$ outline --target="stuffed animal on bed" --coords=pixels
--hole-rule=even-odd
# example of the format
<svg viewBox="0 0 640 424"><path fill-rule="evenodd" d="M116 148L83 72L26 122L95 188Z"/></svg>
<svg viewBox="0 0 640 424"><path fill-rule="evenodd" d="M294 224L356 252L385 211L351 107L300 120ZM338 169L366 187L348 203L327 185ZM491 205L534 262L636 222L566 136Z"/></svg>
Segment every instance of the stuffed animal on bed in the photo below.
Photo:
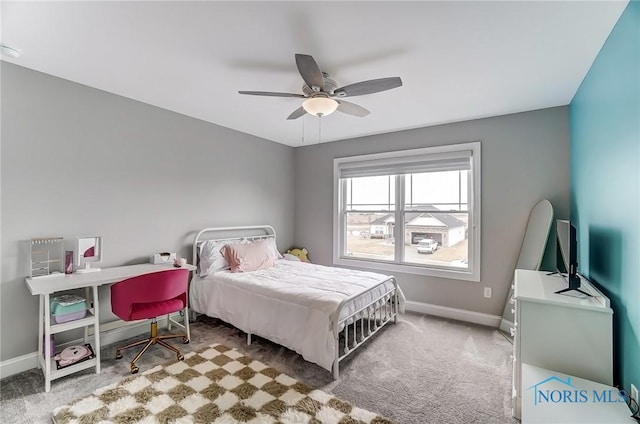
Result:
<svg viewBox="0 0 640 424"><path fill-rule="evenodd" d="M310 262L308 258L308 252L306 248L295 248L288 250L285 255L284 254L285 259L292 260L296 260L304 262Z"/></svg>

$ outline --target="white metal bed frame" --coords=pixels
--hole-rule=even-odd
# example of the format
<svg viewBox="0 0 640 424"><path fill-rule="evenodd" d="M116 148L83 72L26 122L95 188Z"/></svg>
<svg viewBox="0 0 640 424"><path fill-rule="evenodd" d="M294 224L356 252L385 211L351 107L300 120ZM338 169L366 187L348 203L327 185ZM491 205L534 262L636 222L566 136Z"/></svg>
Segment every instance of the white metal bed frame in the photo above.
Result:
<svg viewBox="0 0 640 424"><path fill-rule="evenodd" d="M364 291L344 299L338 306L331 319L332 330L335 341L335 355L332 366L332 374L334 379L339 379L339 363L352 353L392 320L396 324L399 307L398 284L393 276ZM256 240L271 238L276 238L275 229L270 225L255 225L257 226L219 227L205 228L196 234L193 245L193 260L197 265L199 244L205 240L234 241L243 239ZM381 295L375 296L371 302L340 319L341 312L351 301L370 292L375 291L378 287L383 286L389 281L393 282L393 287L387 290ZM239 232L250 233L260 231L265 234L236 236L224 238L203 237L208 233L222 233ZM247 333L247 344L251 344L252 333ZM343 342L341 347L341 337Z"/></svg>

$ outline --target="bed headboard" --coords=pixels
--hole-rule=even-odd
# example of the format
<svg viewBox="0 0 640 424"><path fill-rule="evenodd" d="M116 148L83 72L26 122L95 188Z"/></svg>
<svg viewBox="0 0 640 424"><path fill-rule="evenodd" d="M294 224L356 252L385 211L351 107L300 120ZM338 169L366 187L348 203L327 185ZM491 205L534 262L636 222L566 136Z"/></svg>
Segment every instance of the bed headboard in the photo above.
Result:
<svg viewBox="0 0 640 424"><path fill-rule="evenodd" d="M194 239L193 248L193 263L198 265L198 249L201 242L208 240L228 241L247 240L256 240L270 238L276 238L276 233L274 228L270 225L257 225L253 226L223 227L216 227L206 228L198 232Z"/></svg>

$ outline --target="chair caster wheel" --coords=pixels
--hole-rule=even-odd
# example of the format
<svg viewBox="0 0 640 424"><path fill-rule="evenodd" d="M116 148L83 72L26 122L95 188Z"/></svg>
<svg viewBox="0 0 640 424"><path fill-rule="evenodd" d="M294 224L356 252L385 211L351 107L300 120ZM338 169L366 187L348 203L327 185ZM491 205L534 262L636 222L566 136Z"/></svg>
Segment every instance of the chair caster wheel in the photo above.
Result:
<svg viewBox="0 0 640 424"><path fill-rule="evenodd" d="M177 359L180 361L184 360L184 356L182 354L178 354L180 355L177 355Z"/></svg>
<svg viewBox="0 0 640 424"><path fill-rule="evenodd" d="M189 344L190 340L186 337L183 337L183 344Z"/></svg>
<svg viewBox="0 0 640 424"><path fill-rule="evenodd" d="M132 364L131 369L131 374L137 374L139 370L140 369L136 366L133 366Z"/></svg>
<svg viewBox="0 0 640 424"><path fill-rule="evenodd" d="M116 359L122 359L123 356L121 352L116 352L115 360Z"/></svg>

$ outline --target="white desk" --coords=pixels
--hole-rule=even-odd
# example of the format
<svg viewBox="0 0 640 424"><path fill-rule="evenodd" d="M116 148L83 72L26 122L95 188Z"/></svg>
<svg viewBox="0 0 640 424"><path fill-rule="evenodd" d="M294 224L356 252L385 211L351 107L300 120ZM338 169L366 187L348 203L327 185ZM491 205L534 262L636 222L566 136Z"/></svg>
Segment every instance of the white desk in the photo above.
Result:
<svg viewBox="0 0 640 424"><path fill-rule="evenodd" d="M603 424L626 423L631 424L636 422L631 416L631 412L626 403L619 395L616 388L584 379L522 363L522 424L542 423L546 424L561 423L592 423Z"/></svg>
<svg viewBox="0 0 640 424"><path fill-rule="evenodd" d="M38 363L45 376L45 391L49 393L52 380L95 366L96 373L100 373L100 338L99 305L98 286L114 283L132 277L175 268L171 265L138 264L118 267L104 268L97 272L78 274L77 273L36 278L25 278L26 284L31 294L39 296ZM89 329L93 325L93 345L95 358L57 370L55 365L55 361L49 354L51 347L51 335L65 331L84 327L84 335L85 343L89 341ZM57 292L83 288L86 290L87 300L89 309L85 318L59 324L52 324L50 310L50 295ZM182 267L194 272L196 267L192 265L186 265ZM93 300L93 306L89 301L90 296ZM185 320L189 319L185 316Z"/></svg>

